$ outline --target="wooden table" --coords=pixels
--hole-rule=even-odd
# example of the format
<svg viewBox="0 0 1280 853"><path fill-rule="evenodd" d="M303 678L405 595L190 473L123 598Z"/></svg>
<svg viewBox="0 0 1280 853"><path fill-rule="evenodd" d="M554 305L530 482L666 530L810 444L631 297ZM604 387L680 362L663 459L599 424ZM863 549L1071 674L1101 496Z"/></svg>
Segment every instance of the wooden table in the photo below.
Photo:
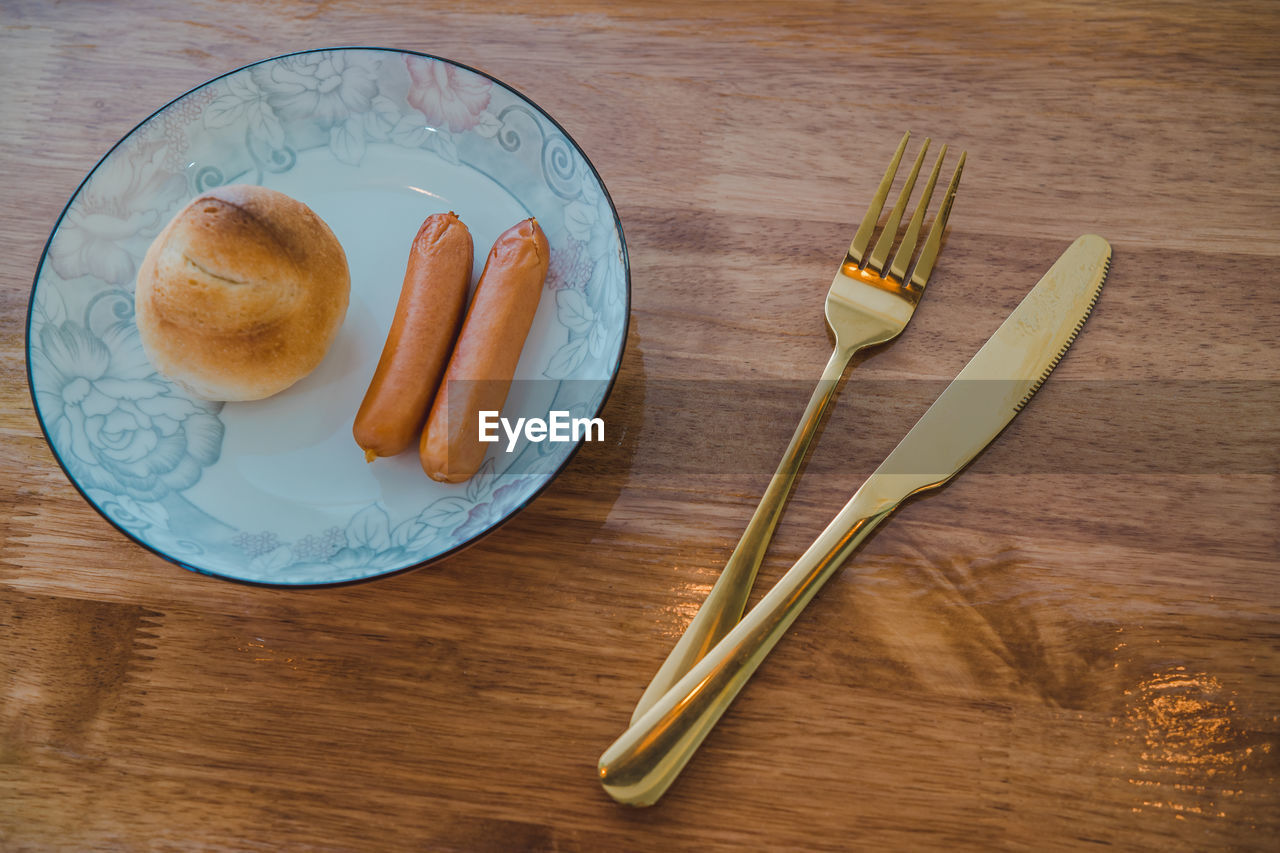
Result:
<svg viewBox="0 0 1280 853"><path fill-rule="evenodd" d="M1029 849L1273 849L1280 829L1280 568L1277 557L1276 410L1280 172L1277 168L1280 8L1273 3L643 3L621 8L605 3L47 3L17 0L2 15L0 280L0 847L6 850ZM586 447L550 488L497 534L438 566L355 587L297 592L240 586L187 572L133 545L79 498L45 445L26 388L23 320L44 240L71 192L104 151L158 105L206 79L268 55L331 44L386 44L459 59L512 84L553 114L588 152L615 200L630 248L633 308L620 378L604 413L610 441ZM910 504L862 548L783 640L665 800L647 811L618 806L600 790L593 769L734 545L829 348L820 308L833 267L900 133L908 128L969 151L940 266L910 327L897 341L857 361L762 570L761 587L775 580L1074 236L1096 231L1115 245L1113 273L1094 316L1048 385L997 444L950 487ZM669 396L683 390L699 409L676 411Z"/></svg>

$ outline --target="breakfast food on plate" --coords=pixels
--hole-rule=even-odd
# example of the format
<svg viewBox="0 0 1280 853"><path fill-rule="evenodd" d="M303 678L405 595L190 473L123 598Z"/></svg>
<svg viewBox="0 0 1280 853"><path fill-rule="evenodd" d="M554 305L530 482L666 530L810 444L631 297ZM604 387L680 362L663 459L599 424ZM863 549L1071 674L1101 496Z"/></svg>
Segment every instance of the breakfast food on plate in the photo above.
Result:
<svg viewBox="0 0 1280 853"><path fill-rule="evenodd" d="M377 366L353 424L353 436L370 462L380 456L391 456L406 450L418 439L445 368L464 313L473 257L473 241L469 231L453 212L432 215L424 221L413 242L394 318Z"/></svg>
<svg viewBox="0 0 1280 853"><path fill-rule="evenodd" d="M479 412L500 410L507 396L519 357L533 320L549 265L549 247L545 234L532 217L503 232L492 247L422 435L419 450L422 467L433 480L455 483L469 479L480 467L488 445L479 441Z"/></svg>
<svg viewBox="0 0 1280 853"><path fill-rule="evenodd" d="M350 277L345 253L331 230L309 207L285 194L258 186L231 185L204 192L178 213L154 240L140 266L135 297L137 325L145 352L157 370L194 395L209 400L236 401L262 399L283 390L318 366L335 337L348 309Z"/></svg>

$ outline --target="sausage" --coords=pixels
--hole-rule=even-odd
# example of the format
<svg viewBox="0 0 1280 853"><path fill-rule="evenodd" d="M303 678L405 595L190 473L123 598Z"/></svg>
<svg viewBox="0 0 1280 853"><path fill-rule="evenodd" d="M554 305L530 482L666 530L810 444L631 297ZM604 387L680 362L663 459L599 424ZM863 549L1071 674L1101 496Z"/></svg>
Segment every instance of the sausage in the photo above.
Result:
<svg viewBox="0 0 1280 853"><path fill-rule="evenodd" d="M473 260L473 241L469 231L453 212L429 216L421 226L413 242L394 318L376 369L354 421L353 434L358 445L365 451L366 460L395 455L412 446L422 429L445 368L463 316Z"/></svg>
<svg viewBox="0 0 1280 853"><path fill-rule="evenodd" d="M488 445L479 441L478 413L483 410L500 411L506 399L519 357L533 320L549 264L549 247L545 234L532 217L517 224L500 235L491 250L421 438L420 459L424 471L435 481L455 483L469 479L480 467Z"/></svg>

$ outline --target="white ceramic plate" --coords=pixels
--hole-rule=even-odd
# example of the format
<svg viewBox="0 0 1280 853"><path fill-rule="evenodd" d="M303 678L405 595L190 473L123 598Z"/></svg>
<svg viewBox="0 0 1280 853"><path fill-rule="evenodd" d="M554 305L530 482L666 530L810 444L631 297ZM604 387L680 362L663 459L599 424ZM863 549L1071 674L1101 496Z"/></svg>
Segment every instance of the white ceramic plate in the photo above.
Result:
<svg viewBox="0 0 1280 853"><path fill-rule="evenodd" d="M414 452L366 465L350 427L390 326L412 238L426 215L453 209L473 231L478 275L489 245L508 226L535 215L552 245L551 272L503 414L546 417L553 409L588 418L598 415L621 361L629 313L629 274L623 233L608 194L583 152L548 114L500 81L445 59L380 48L305 51L259 62L210 81L163 107L112 148L76 191L51 234L35 279L27 326L28 372L35 406L49 444L72 482L98 511L134 540L186 568L234 580L275 585L325 585L384 575L439 559L469 544L513 515L553 479L579 444L522 441L511 451L496 443L477 477L455 487L431 482L422 472ZM313 208L333 228L347 254L352 276L351 305L336 342L317 371L284 392L261 402L219 404L190 399L151 368L140 345L133 317L134 276L151 239L199 191L229 183L256 183L288 193Z"/></svg>

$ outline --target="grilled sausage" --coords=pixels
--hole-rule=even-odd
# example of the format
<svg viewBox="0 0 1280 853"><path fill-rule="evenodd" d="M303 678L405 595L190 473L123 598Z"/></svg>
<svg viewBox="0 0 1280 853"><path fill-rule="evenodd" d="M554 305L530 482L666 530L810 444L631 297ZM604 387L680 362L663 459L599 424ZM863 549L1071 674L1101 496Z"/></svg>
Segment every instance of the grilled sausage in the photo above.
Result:
<svg viewBox="0 0 1280 853"><path fill-rule="evenodd" d="M549 263L549 242L533 218L520 222L500 235L490 252L447 369L421 437L420 458L424 470L435 481L455 483L468 479L480 468L487 446L479 440L478 418L481 410L500 411L508 392L526 338L535 315Z"/></svg>
<svg viewBox="0 0 1280 853"><path fill-rule="evenodd" d="M454 213L432 215L425 220L413 242L394 318L374 375L354 420L353 436L371 463L375 457L395 455L410 447L419 436L443 374L463 315L473 259L473 243L470 232Z"/></svg>

